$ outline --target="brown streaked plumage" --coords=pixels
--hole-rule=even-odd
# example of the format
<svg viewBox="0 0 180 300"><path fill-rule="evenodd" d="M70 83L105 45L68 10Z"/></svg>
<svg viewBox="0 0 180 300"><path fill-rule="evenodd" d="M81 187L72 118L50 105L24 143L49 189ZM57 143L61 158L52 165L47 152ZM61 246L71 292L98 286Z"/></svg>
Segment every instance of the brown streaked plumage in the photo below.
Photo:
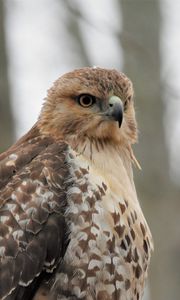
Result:
<svg viewBox="0 0 180 300"><path fill-rule="evenodd" d="M137 139L137 130L133 100L133 90L131 81L123 74L116 71L98 68L84 68L66 74L59 78L49 91L38 121L31 130L6 152L0 155L0 299L13 300L31 299L40 300L70 299L107 300L141 299L143 291L152 249L152 238L138 201L133 179L132 162L137 163L132 151L132 145Z"/></svg>

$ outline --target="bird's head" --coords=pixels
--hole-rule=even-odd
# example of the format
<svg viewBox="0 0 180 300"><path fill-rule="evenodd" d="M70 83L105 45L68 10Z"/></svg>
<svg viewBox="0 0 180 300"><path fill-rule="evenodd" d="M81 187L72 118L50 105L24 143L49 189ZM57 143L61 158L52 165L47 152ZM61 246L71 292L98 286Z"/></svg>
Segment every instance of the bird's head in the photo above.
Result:
<svg viewBox="0 0 180 300"><path fill-rule="evenodd" d="M40 116L39 121L41 131L46 134L52 135L57 139L63 138L67 140L71 137L75 138L77 137L79 141L84 138L95 139L100 142L107 141L118 143L122 143L128 141L129 144L135 143L137 138L137 130L133 100L133 89L131 81L122 73L115 70L111 70L99 68L83 68L71 72L64 75L57 80L49 91Z"/></svg>

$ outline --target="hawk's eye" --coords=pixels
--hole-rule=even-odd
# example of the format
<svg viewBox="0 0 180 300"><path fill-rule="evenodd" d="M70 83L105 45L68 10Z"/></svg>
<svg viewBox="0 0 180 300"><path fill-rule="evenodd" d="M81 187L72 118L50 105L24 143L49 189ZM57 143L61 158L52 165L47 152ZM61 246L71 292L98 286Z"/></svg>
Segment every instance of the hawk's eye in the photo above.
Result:
<svg viewBox="0 0 180 300"><path fill-rule="evenodd" d="M78 102L81 106L85 107L89 107L93 105L95 102L95 97L91 95L87 94L83 94L78 97Z"/></svg>

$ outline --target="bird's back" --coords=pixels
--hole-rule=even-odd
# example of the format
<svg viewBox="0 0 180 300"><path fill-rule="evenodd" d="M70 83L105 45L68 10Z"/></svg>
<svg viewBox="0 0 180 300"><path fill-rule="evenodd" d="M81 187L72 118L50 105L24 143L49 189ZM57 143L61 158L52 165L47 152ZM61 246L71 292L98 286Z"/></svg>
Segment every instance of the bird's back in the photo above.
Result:
<svg viewBox="0 0 180 300"><path fill-rule="evenodd" d="M43 270L52 271L57 265L65 250L65 243L64 234L66 226L63 213L66 203L64 179L67 173L67 169L64 154L67 145L60 143L56 143L50 138L44 137L38 134L38 129L34 128L26 135L5 153L1 154L0 159L0 298L4 299L5 295L12 294L6 299L31 299L36 289L46 277Z"/></svg>

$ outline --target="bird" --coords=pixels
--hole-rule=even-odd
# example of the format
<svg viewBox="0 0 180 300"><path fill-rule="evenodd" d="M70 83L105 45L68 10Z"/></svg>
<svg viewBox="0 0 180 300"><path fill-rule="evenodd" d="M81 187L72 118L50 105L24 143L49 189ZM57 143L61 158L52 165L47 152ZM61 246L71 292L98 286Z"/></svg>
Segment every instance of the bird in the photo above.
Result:
<svg viewBox="0 0 180 300"><path fill-rule="evenodd" d="M138 132L134 106L134 92L131 80L123 73L114 69L84 67L67 73L58 78L48 91L37 121L30 130L5 152L0 154L0 299L5 300L50 300L65 299L129 300L142 299L145 286L150 259L153 248L153 241L151 233L141 208L137 195L133 177L133 165L141 168L133 152L133 145L138 141Z"/></svg>

